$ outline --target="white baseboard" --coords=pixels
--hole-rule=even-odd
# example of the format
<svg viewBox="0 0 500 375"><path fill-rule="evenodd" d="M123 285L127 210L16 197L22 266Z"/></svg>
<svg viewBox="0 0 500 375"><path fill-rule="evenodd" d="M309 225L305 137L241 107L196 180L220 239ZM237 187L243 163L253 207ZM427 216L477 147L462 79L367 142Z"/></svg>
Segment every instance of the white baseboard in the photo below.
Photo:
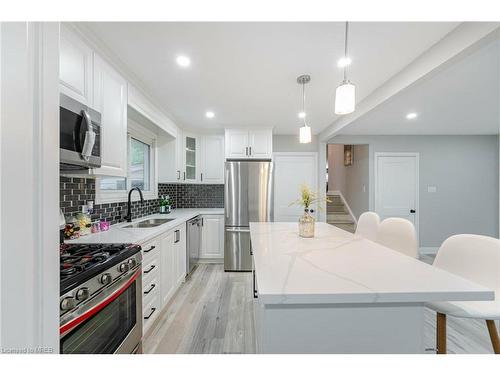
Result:
<svg viewBox="0 0 500 375"><path fill-rule="evenodd" d="M419 253L421 254L430 255L436 255L438 250L438 247L420 247L419 249Z"/></svg>

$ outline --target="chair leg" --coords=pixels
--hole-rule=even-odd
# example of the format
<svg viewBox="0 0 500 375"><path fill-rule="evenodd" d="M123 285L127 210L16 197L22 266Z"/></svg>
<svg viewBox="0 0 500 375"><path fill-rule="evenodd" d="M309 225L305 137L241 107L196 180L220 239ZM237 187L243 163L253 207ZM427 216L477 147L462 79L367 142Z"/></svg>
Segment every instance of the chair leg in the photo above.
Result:
<svg viewBox="0 0 500 375"><path fill-rule="evenodd" d="M498 331L494 321L492 320L486 320L486 322L490 337L494 351L495 354L500 354L500 340Z"/></svg>
<svg viewBox="0 0 500 375"><path fill-rule="evenodd" d="M437 341L436 342L436 348L437 354L446 354L447 352L446 343L447 345L446 323L446 315L441 313L437 312L437 321L436 328L437 326L436 337Z"/></svg>

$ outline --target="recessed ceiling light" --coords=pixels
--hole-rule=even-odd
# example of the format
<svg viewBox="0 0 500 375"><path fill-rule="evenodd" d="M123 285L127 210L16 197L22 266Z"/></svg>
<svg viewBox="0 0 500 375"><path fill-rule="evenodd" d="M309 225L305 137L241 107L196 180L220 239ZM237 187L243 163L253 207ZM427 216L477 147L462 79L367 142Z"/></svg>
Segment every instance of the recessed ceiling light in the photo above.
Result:
<svg viewBox="0 0 500 375"><path fill-rule="evenodd" d="M190 58L184 55L179 55L176 59L177 64L182 67L186 67L190 66L191 62Z"/></svg>
<svg viewBox="0 0 500 375"><path fill-rule="evenodd" d="M338 60L337 65L339 68L343 68L350 65L352 63L352 59L346 55Z"/></svg>
<svg viewBox="0 0 500 375"><path fill-rule="evenodd" d="M211 111L207 111L205 115L207 118L213 118L215 117L215 113Z"/></svg>
<svg viewBox="0 0 500 375"><path fill-rule="evenodd" d="M414 119L418 117L418 114L413 112L409 113L406 116L407 119Z"/></svg>
<svg viewBox="0 0 500 375"><path fill-rule="evenodd" d="M302 119L306 117L306 113L302 111L298 113L298 117Z"/></svg>

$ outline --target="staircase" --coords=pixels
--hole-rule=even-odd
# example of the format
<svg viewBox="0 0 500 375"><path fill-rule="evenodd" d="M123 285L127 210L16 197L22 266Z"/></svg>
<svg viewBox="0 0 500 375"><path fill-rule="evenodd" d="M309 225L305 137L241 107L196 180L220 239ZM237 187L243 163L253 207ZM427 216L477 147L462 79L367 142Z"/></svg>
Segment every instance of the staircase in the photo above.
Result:
<svg viewBox="0 0 500 375"><path fill-rule="evenodd" d="M337 194L328 194L327 197L331 202L327 204L327 223L333 225L349 232L354 233L356 225L348 211L343 201L341 196Z"/></svg>

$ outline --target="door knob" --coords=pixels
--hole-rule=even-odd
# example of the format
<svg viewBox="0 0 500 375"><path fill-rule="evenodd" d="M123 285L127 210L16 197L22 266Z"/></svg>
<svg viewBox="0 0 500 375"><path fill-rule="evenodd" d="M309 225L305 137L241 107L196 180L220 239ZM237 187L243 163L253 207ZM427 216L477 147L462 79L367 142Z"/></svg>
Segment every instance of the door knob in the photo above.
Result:
<svg viewBox="0 0 500 375"><path fill-rule="evenodd" d="M416 213L416 210L412 209L410 209L410 213Z"/></svg>

